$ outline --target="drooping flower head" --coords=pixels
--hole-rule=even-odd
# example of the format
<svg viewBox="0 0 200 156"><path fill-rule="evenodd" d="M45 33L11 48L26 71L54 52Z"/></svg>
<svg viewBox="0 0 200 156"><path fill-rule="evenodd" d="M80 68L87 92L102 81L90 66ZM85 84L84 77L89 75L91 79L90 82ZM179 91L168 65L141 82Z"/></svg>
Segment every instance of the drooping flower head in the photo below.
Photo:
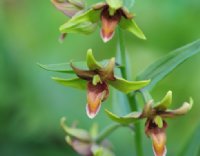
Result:
<svg viewBox="0 0 200 156"><path fill-rule="evenodd" d="M106 2L101 2L94 5L84 11L80 12L76 14L68 21L60 27L60 31L63 33L80 33L87 34L91 33L95 31L98 25L98 22L101 21L101 29L100 34L104 42L110 41L109 40L113 37L115 30L117 26L130 32L138 37L142 39L146 39L143 33L136 24L133 19L133 15L123 6L123 1L121 0L106 0Z"/></svg>
<svg viewBox="0 0 200 156"><path fill-rule="evenodd" d="M66 15L66 16L71 18L73 16L79 12L80 12L85 9L85 7L86 5L84 0L51 0L52 4L60 11ZM66 33L62 33L60 37L60 41L62 42L66 36L68 34Z"/></svg>
<svg viewBox="0 0 200 156"><path fill-rule="evenodd" d="M122 78L117 77L114 73L114 68L116 67L115 58L112 58L109 60L104 61L104 63L97 62L92 53L92 49L89 49L87 53L86 61L87 67L89 69L80 69L73 64L77 64L75 63L70 63L71 69L70 67L65 71L61 70L59 71L68 73L75 74L76 74L78 78L70 79L63 79L54 77L53 80L54 80L66 86L87 90L87 101L86 110L87 114L90 118L94 118L99 111L101 106L101 103L107 99L109 95L109 85L110 85L122 92L127 93L137 90L138 90L144 87L149 84L150 80L142 81L128 81ZM58 71L59 70L55 70L55 67L51 66L51 69L50 69L44 65L39 65L42 67L48 70Z"/></svg>
<svg viewBox="0 0 200 156"><path fill-rule="evenodd" d="M123 117L120 117L106 110L108 116L113 120L122 124L130 124L142 119L146 118L145 128L145 132L147 136L151 138L152 142L153 151L155 156L165 156L167 152L166 143L167 139L165 129L166 131L167 125L167 121L166 123L165 118L170 118L186 114L192 107L193 103L193 99L190 99L190 103L186 102L184 102L182 106L180 108L173 110L168 109L168 108L171 104L172 100L172 93L170 90L163 99L159 102L155 104L154 105L153 100L150 100L144 107L142 112L133 112Z"/></svg>
<svg viewBox="0 0 200 156"><path fill-rule="evenodd" d="M108 140L104 139L101 141L97 141L96 139L99 132L98 133L98 128L96 124L94 124L91 128L90 132L87 131L83 129L77 128L74 126L72 126L70 127L65 124L65 120L67 120L63 117L62 119L61 117L61 125L66 134L65 140L77 153L83 156L114 156L114 154L112 151L112 146L110 142Z"/></svg>

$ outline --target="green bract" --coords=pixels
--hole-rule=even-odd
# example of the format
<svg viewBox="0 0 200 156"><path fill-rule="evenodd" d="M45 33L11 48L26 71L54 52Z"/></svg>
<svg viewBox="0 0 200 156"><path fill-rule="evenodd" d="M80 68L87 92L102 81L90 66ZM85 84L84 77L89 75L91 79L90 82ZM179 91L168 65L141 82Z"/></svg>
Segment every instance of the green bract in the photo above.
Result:
<svg viewBox="0 0 200 156"><path fill-rule="evenodd" d="M86 109L87 111L87 115L91 118L95 117L99 110L101 106L101 102L105 101L107 98L109 94L109 86L107 85L110 85L122 92L127 93L137 90L138 90L144 87L149 84L150 80L142 81L128 81L122 78L115 76L114 71L115 66L116 68L115 58L112 58L108 61L103 61L107 63L105 64L100 63L102 62L97 62L92 53L92 49L89 49L87 53L86 60L86 64L88 69L84 68L85 69L80 69L77 67L73 65L77 63L54 65L47 66L47 65L39 65L43 68L54 71L64 72L77 75L77 77L72 79L66 79L54 77L52 79L61 84L66 86L75 88L80 89L86 89L87 91L87 105ZM79 64L80 66L80 61L77 65Z"/></svg>
<svg viewBox="0 0 200 156"><path fill-rule="evenodd" d="M128 31L140 38L142 39L146 39L143 33L136 24L133 19L133 15L126 9L123 6L122 0L106 0L106 3L102 2L98 3L86 10L78 13L74 16L67 22L64 24L60 26L60 31L63 33L79 33L88 34L94 32L98 24L98 21L101 20L102 24L101 31L100 33L103 40L105 42L109 41L113 36L115 31L116 26L118 25L123 29Z"/></svg>
<svg viewBox="0 0 200 156"><path fill-rule="evenodd" d="M145 131L146 135L152 139L154 152L156 156L166 155L167 150L165 145L166 143L166 137L165 130L167 126L167 124L164 118L169 118L177 116L186 114L192 107L193 103L193 101L191 98L189 104L188 102L184 102L182 106L180 108L173 110L168 109L168 108L171 104L172 100L172 92L168 91L164 98L159 102L157 104L153 105L153 101L151 99L145 106L142 112L133 112L125 116L121 117L118 116L106 110L106 112L110 119L114 121L124 125L128 125L132 123L134 123L140 119L146 118Z"/></svg>

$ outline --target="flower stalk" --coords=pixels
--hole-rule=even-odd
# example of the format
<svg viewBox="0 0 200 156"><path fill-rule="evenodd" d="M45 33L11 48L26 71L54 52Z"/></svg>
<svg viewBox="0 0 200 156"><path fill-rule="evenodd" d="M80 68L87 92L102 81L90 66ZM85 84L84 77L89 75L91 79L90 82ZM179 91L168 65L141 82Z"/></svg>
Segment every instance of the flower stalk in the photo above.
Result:
<svg viewBox="0 0 200 156"><path fill-rule="evenodd" d="M128 76L127 71L126 63L127 61L126 56L126 52L124 40L123 33L120 29L118 26L118 34L119 42L120 56L121 60L120 60L122 65L121 72L123 78L127 79ZM143 156L143 152L142 141L141 127L140 123L136 123L134 126L135 136L135 143L137 156ZM132 95L130 93L126 95L126 96L128 100L130 111L130 112L137 111L139 106L138 102L136 98L136 93ZM134 101L134 105L133 103Z"/></svg>

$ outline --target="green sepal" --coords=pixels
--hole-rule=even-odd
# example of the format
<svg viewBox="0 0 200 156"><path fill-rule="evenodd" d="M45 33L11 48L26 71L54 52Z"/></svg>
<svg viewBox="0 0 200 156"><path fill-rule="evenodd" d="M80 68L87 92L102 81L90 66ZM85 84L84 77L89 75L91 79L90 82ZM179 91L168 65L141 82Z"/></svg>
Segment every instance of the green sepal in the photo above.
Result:
<svg viewBox="0 0 200 156"><path fill-rule="evenodd" d="M116 10L122 7L123 5L123 1L121 0L106 0L106 2L109 6L109 8L111 8L115 10Z"/></svg>
<svg viewBox="0 0 200 156"><path fill-rule="evenodd" d="M135 122L140 118L141 114L142 113L136 112L134 112L122 117L120 117L115 114L114 114L106 109L105 111L109 118L114 121L123 125L128 125Z"/></svg>
<svg viewBox="0 0 200 156"><path fill-rule="evenodd" d="M146 38L143 32L142 31L137 25L133 19L125 19L123 16L122 19L120 21L119 25L121 28L130 32L139 38L145 40Z"/></svg>
<svg viewBox="0 0 200 156"><path fill-rule="evenodd" d="M163 121L161 116L157 115L154 117L154 123L160 128L164 127L163 126Z"/></svg>
<svg viewBox="0 0 200 156"><path fill-rule="evenodd" d="M97 27L97 23L100 18L99 19L100 13L100 11L91 9L88 10L84 12L78 13L74 16L67 22L64 24L60 26L59 30L63 33L80 33L87 34L91 33L95 31Z"/></svg>
<svg viewBox="0 0 200 156"><path fill-rule="evenodd" d="M49 65L37 63L37 65L40 65L38 66L48 71L56 72L65 73L71 74L75 74L72 68L71 67L71 63L65 63L51 64L47 64ZM88 68L86 62L73 62L73 66L74 65L79 68L81 69L85 69L86 70ZM102 65L106 64L111 60L103 60L99 62L99 66L100 65L102 64ZM120 68L123 66L117 65L114 66Z"/></svg>
<svg viewBox="0 0 200 156"><path fill-rule="evenodd" d="M37 63L37 65L38 65L42 68L48 71L58 72L65 73L74 74L74 72L70 65L70 63L66 63L52 64L45 65L43 64ZM76 67L77 66L80 66L81 68L86 69L87 67L85 62L75 62Z"/></svg>
<svg viewBox="0 0 200 156"><path fill-rule="evenodd" d="M194 103L192 98L191 97L188 104L188 102L184 102L182 106L177 109L173 110L167 110L166 112L169 114L171 114L171 117L181 115L183 115L190 111L193 105L193 103Z"/></svg>
<svg viewBox="0 0 200 156"><path fill-rule="evenodd" d="M91 139L91 138L88 132L82 129L72 128L67 126L65 123L66 118L64 117L62 118L61 119L60 123L62 127L67 134L68 136L76 138L83 141L90 141Z"/></svg>
<svg viewBox="0 0 200 156"><path fill-rule="evenodd" d="M54 77L52 77L53 80L65 86L74 88L79 89L86 89L86 81L79 78L69 79L65 79Z"/></svg>
<svg viewBox="0 0 200 156"><path fill-rule="evenodd" d="M122 92L127 93L137 90L138 90L146 86L150 83L150 80L140 81L128 81L124 79L116 77L115 76L116 80L112 81L109 81L107 82L115 88Z"/></svg>
<svg viewBox="0 0 200 156"><path fill-rule="evenodd" d="M154 106L155 109L161 111L163 111L167 109L167 107L168 109L172 102L172 91L168 91L164 98Z"/></svg>
<svg viewBox="0 0 200 156"><path fill-rule="evenodd" d="M92 49L89 49L87 52L86 60L88 68L91 70L94 70L102 68L101 64L98 63L95 58L92 52Z"/></svg>

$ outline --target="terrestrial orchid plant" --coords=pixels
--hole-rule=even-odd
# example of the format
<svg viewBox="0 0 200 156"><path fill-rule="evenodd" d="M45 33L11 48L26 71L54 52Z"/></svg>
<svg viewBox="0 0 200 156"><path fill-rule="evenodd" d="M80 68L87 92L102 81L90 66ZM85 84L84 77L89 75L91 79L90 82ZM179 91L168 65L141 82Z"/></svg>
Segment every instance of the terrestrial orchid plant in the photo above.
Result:
<svg viewBox="0 0 200 156"><path fill-rule="evenodd" d="M52 4L60 11L64 13L68 18L67 22L61 25L59 29L63 40L66 34L75 33L79 33L87 35L93 33L100 25L100 36L104 42L109 42L117 31L119 51L119 62L116 62L115 57L100 61L96 60L91 49L87 51L85 62L80 62L72 61L68 63L47 65L39 64L43 69L74 75L74 78L68 79L53 77L52 79L65 86L87 91L86 92L86 113L88 117L92 119L96 117L101 107L102 102L109 98L109 94L119 90L122 98L127 99L121 106L129 108L129 113L122 116L118 115L107 109L105 111L108 117L115 122L99 133L95 124L89 134L87 130L80 129L73 126L67 126L65 123L65 118L61 118L61 125L66 134L66 142L79 154L85 156L112 156L117 155L112 151L111 144L106 138L111 133L118 128L130 128L135 134L135 143L137 156L141 156L148 155L142 146L140 121L145 118L146 122L144 131L147 137L151 137L154 156L163 156L167 155L166 141L167 141L166 129L168 126L166 119L184 115L192 108L193 102L192 97L188 102L184 102L182 106L174 110L168 109L172 102L172 91L168 91L164 98L158 102L154 102L150 92L157 83L167 75L181 63L193 55L200 51L200 42L199 40L173 51L155 62L138 75L135 81L131 81L127 80L126 52L123 35L123 30L127 31L139 38L145 40L145 36L134 20L134 15L127 9L131 9L133 5L133 0L106 0L90 6L86 6L86 1L82 0L52 0ZM138 100L139 94L144 100ZM122 73L119 75L116 71L120 71ZM111 93L111 85L114 89Z"/></svg>

